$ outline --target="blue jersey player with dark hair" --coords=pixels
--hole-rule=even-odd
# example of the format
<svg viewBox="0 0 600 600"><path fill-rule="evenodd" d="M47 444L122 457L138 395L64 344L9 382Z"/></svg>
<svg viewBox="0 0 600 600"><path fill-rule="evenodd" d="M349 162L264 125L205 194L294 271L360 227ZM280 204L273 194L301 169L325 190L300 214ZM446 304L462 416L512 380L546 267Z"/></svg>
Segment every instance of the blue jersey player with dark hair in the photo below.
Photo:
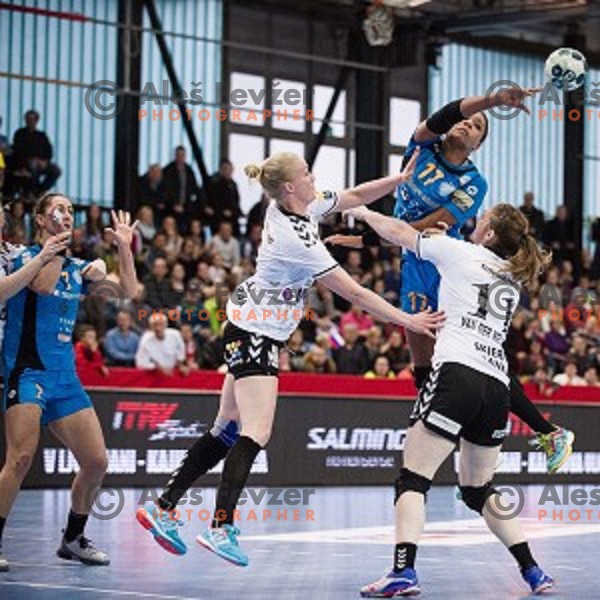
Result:
<svg viewBox="0 0 600 600"><path fill-rule="evenodd" d="M51 258L27 286L8 301L3 356L5 385L4 400L6 435L6 459L0 475L0 537L12 505L30 465L38 443L41 425L48 426L52 432L74 455L80 467L72 486L72 504L58 556L91 565L105 565L109 563L108 555L96 548L84 534L84 528L95 496L101 485L107 466L106 447L98 418L76 374L72 338L80 297L86 293L89 284L103 279L107 275L103 260L89 262L61 255ZM38 243L17 256L12 265L12 271L18 272L37 260L49 238L73 231L73 208L69 199L62 194L48 193L39 200L34 213ZM108 229L118 249L121 283L125 296L134 297L137 281L130 245L135 225L131 226L129 214L121 212L113 215L113 229ZM0 547L0 570L8 570L8 563L2 556Z"/></svg>
<svg viewBox="0 0 600 600"><path fill-rule="evenodd" d="M419 148L419 153L413 179L398 186L394 216L410 223L417 230L443 227L451 237L460 238L460 228L478 212L487 191L487 182L470 158L471 154L479 148L488 135L489 123L484 111L499 106L517 107L530 113L523 101L537 92L537 88L525 89L510 87L485 97L466 97L449 103L420 123L410 140L404 158L405 162ZM517 378L511 376L511 410L537 432L537 442L547 455L549 472L553 473L567 460L572 451L573 433L548 422L526 396ZM405 250L403 254L402 279L400 295L402 309L410 313L419 312L428 308L437 311L437 297L440 278L437 270L431 262L418 259L414 253ZM414 364L415 385L420 389L430 374L434 340L411 332L406 332ZM355 247L366 245L379 245L380 239L373 231L361 236L332 235L326 242Z"/></svg>

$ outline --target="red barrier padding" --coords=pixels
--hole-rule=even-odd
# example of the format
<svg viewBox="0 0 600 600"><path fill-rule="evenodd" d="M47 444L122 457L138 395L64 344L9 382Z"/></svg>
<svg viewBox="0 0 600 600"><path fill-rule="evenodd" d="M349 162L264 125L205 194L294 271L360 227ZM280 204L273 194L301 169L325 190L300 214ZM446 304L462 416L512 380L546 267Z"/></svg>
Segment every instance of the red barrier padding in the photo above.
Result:
<svg viewBox="0 0 600 600"><path fill-rule="evenodd" d="M280 392L285 395L315 396L332 398L341 397L374 398L396 400L415 400L416 390L411 380L367 379L358 376L336 375L324 375L305 373L283 373L280 377ZM103 378L99 373L85 374L82 378L83 384L87 387L98 389L147 389L174 390L186 393L214 393L219 391L225 375L212 371L196 371L185 377L177 373L169 377L157 372L112 367L108 378ZM524 384L529 397L535 401L566 403L600 404L600 388L588 387L571 387L567 386L559 388L549 397L540 393L535 384Z"/></svg>
<svg viewBox="0 0 600 600"><path fill-rule="evenodd" d="M44 16L52 18L57 18L65 20L80 22L86 22L91 19L82 14L59 11L55 11L28 6L22 6L1 2L0 3L0 10L9 10L13 12L17 12L36 15L34 16Z"/></svg>

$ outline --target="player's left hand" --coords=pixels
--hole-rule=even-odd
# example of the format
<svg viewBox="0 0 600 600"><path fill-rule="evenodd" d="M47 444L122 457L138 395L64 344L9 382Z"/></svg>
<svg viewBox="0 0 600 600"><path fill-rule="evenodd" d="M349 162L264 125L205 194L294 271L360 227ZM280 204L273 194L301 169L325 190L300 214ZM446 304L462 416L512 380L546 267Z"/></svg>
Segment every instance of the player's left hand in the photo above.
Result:
<svg viewBox="0 0 600 600"><path fill-rule="evenodd" d="M430 307L427 310L413 315L409 315L409 320L406 325L407 328L416 333L422 334L434 339L436 331L444 325L446 318L445 313L441 311L432 312Z"/></svg>
<svg viewBox="0 0 600 600"><path fill-rule="evenodd" d="M117 212L113 210L111 212L113 226L112 228L108 227L105 229L112 237L113 242L118 246L129 247L132 242L134 232L140 222L136 221L131 225L131 216L129 212L120 210Z"/></svg>
<svg viewBox="0 0 600 600"><path fill-rule="evenodd" d="M497 106L506 106L519 108L529 115L531 114L531 110L525 105L524 100L529 97L531 97L545 89L543 87L523 88L519 86L512 86L501 90L494 95L494 104Z"/></svg>

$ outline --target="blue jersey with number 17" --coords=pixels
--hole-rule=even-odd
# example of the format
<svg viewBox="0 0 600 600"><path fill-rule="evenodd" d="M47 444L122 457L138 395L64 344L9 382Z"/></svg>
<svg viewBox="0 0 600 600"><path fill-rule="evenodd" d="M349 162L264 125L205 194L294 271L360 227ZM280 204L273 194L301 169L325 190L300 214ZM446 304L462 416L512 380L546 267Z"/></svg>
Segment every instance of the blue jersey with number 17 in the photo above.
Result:
<svg viewBox="0 0 600 600"><path fill-rule="evenodd" d="M450 163L444 157L441 150L441 139L437 138L423 143L417 143L412 136L405 154L406 162L418 146L420 150L413 176L410 181L398 186L394 216L408 222L414 222L422 219L441 208L448 210L455 219L455 224L450 227L447 233L450 237L461 238L460 229L466 221L477 214L487 191L487 183L474 164L469 159L461 165ZM432 263L418 259L414 253L405 250L402 270L401 307L405 311L413 314L429 307L436 311L439 282L439 274Z"/></svg>
<svg viewBox="0 0 600 600"><path fill-rule="evenodd" d="M53 293L49 295L38 294L26 287L7 302L7 319L3 349L3 357L6 376L16 370L22 371L26 369L53 371L74 371L75 367L72 337L77 315L80 296L85 293L86 284L83 280L82 271L89 263L83 260L72 258L65 258L62 270ZM14 261L12 271L16 271L38 254L42 250L38 244L23 251Z"/></svg>
<svg viewBox="0 0 600 600"><path fill-rule="evenodd" d="M444 208L450 212L456 221L447 233L452 237L460 238L460 229L466 221L477 214L487 191L487 183L470 159L461 165L452 164L445 159L441 151L440 137L423 143L416 143L413 136L410 141L405 154L405 162L412 155L416 148L420 147L420 152L412 179L408 182L398 186L394 216L408 222L420 220L440 208Z"/></svg>

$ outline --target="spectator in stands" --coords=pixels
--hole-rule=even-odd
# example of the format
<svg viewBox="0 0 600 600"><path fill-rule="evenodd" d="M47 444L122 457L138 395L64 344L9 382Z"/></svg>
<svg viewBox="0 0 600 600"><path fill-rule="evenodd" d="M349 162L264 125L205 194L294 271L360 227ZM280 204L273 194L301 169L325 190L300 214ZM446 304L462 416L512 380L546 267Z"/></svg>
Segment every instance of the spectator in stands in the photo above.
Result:
<svg viewBox="0 0 600 600"><path fill-rule="evenodd" d="M180 253L183 243L183 238L178 231L176 219L172 216L167 216L163 221L162 226L162 230L167 239L165 250L169 264L172 264L177 258Z"/></svg>
<svg viewBox="0 0 600 600"><path fill-rule="evenodd" d="M363 345L358 341L359 333L359 329L357 323L349 322L343 326L342 333L344 341L344 345L333 352L333 356L338 374L353 374L358 375L362 374L367 370L369 363L367 353Z"/></svg>
<svg viewBox="0 0 600 600"><path fill-rule="evenodd" d="M365 373L364 377L368 379L379 378L392 379L396 379L396 375L391 369L388 357L384 354L379 354L373 362L373 368Z"/></svg>
<svg viewBox="0 0 600 600"><path fill-rule="evenodd" d="M141 338L135 359L137 368L148 370L155 370L166 375L172 375L177 368L182 375L189 374L189 368L186 364L185 345L181 334L177 329L167 328L167 317L161 313L154 313L149 320L150 330L145 332Z"/></svg>
<svg viewBox="0 0 600 600"><path fill-rule="evenodd" d="M347 313L343 314L340 320L340 329L344 329L347 324L352 324L356 325L361 336L366 336L368 332L374 325L373 319L363 311L360 307L353 305Z"/></svg>
<svg viewBox="0 0 600 600"><path fill-rule="evenodd" d="M135 366L135 357L140 341L140 336L132 327L132 319L129 312L123 310L118 313L116 321L118 325L108 331L105 337L104 344L104 348L108 364L118 366L127 367L131 367Z"/></svg>
<svg viewBox="0 0 600 600"><path fill-rule="evenodd" d="M61 170L57 165L51 162L53 151L50 141L45 132L36 129L41 116L34 110L30 110L25 113L25 120L26 126L16 131L13 138L14 164L15 171L14 175L20 179L26 192L29 192L36 196L41 194L50 189L61 175Z"/></svg>
<svg viewBox="0 0 600 600"><path fill-rule="evenodd" d="M203 229L203 225L201 220L197 218L193 218L190 222L187 237L193 240L198 247L198 248L202 248L205 243L205 238Z"/></svg>
<svg viewBox="0 0 600 600"><path fill-rule="evenodd" d="M247 235L242 244L242 251L241 253L244 258L249 258L255 265L262 238L262 226L258 224L255 224L247 228Z"/></svg>
<svg viewBox="0 0 600 600"><path fill-rule="evenodd" d="M155 225L153 208L147 206L143 206L138 209L136 217L138 221L138 226L136 230L139 234L142 247L147 247L152 243L157 231Z"/></svg>
<svg viewBox="0 0 600 600"><path fill-rule="evenodd" d="M544 230L545 220L544 213L539 209L534 206L534 196L533 192L526 192L523 197L524 203L520 208L521 212L525 215L529 223L531 233L538 239L541 239Z"/></svg>
<svg viewBox="0 0 600 600"><path fill-rule="evenodd" d="M200 194L194 173L190 165L186 163L187 157L186 149L182 146L178 146L175 150L175 156L174 161L170 163L164 168L163 173L164 190L167 203L165 209L166 214L171 214L176 216L178 225L183 228L185 221L185 216L193 214L199 192Z"/></svg>
<svg viewBox="0 0 600 600"><path fill-rule="evenodd" d="M162 167L158 164L151 164L147 172L139 179L137 193L137 208L146 205L151 206L158 221L160 224L166 215L167 199L164 188Z"/></svg>
<svg viewBox="0 0 600 600"><path fill-rule="evenodd" d="M158 257L153 261L152 272L144 278L143 282L145 289L145 302L153 309L168 309L174 306L173 302L174 298L170 281L167 276L168 270L166 259Z"/></svg>
<svg viewBox="0 0 600 600"><path fill-rule="evenodd" d="M84 230L81 228L77 228L72 230L72 238L70 250L70 255L73 257L81 260L90 261L94 258L92 253L85 244L86 239Z"/></svg>
<svg viewBox="0 0 600 600"><path fill-rule="evenodd" d="M586 385L586 381L577 375L577 362L570 360L566 362L564 374L562 373L555 375L552 382L560 386L582 386Z"/></svg>
<svg viewBox="0 0 600 600"><path fill-rule="evenodd" d="M151 270L155 260L158 258L164 258L168 264L168 256L166 251L167 243L167 236L162 232L158 232L152 241L152 244L146 256L145 261L146 267Z"/></svg>
<svg viewBox="0 0 600 600"><path fill-rule="evenodd" d="M211 241L211 251L216 251L222 258L223 267L229 270L240 262L240 244L237 238L233 236L233 228L232 223L223 220L218 227L218 231Z"/></svg>
<svg viewBox="0 0 600 600"><path fill-rule="evenodd" d="M231 222L234 237L240 237L239 220L243 214L240 208L240 199L237 185L232 177L234 168L230 160L226 158L222 158L219 165L219 171L212 176L209 182L207 193L207 198L208 202L207 211L210 216L213 234L217 232L221 222L226 221Z"/></svg>
<svg viewBox="0 0 600 600"><path fill-rule="evenodd" d="M362 266L362 258L361 253L357 250L350 250L347 255L346 261L344 267L347 272L351 275L362 277L364 270Z"/></svg>
<svg viewBox="0 0 600 600"><path fill-rule="evenodd" d="M388 341L384 343L381 349L381 353L387 356L392 370L397 373L403 370L410 362L410 352L407 347L401 332L396 329L389 334Z"/></svg>
<svg viewBox="0 0 600 600"><path fill-rule="evenodd" d="M96 330L91 326L85 325L80 328L78 339L75 345L75 356L76 368L79 376L83 381L87 377L100 374L104 377L109 376L109 369L105 366L103 357L98 344Z"/></svg>
<svg viewBox="0 0 600 600"><path fill-rule="evenodd" d="M262 229L264 222L265 214L270 202L269 198L264 194L262 194L260 199L250 210L247 217L246 235L248 235L254 226L259 225Z"/></svg>
<svg viewBox="0 0 600 600"><path fill-rule="evenodd" d="M195 275L188 283L187 287L188 291L192 296L201 299L205 299L214 296L216 292L215 283L210 276L209 270L210 268L209 264L204 260L200 260L197 265Z"/></svg>
<svg viewBox="0 0 600 600"><path fill-rule="evenodd" d="M531 340L529 351L526 353L521 353L518 357L518 362L517 373L520 375L532 376L540 368L545 368L546 362L542 344L538 339Z"/></svg>
<svg viewBox="0 0 600 600"><path fill-rule="evenodd" d="M553 368L561 364L565 356L569 349L569 343L563 326L561 322L556 320L553 320L550 325L550 331L544 335L544 345L547 351L548 366Z"/></svg>
<svg viewBox="0 0 600 600"><path fill-rule="evenodd" d="M316 344L313 344L308 352L303 356L300 370L304 372L327 374L334 374L336 370L335 362L329 357L323 348Z"/></svg>
<svg viewBox="0 0 600 600"><path fill-rule="evenodd" d="M208 268L208 275L210 279L216 283L221 283L225 281L227 273L224 267L223 259L221 255L217 250L213 248L210 254L210 265Z"/></svg>
<svg viewBox="0 0 600 600"><path fill-rule="evenodd" d="M196 246L195 241L188 237L184 241L180 252L177 261L178 262L183 265L185 272L185 282L189 281L193 277L194 277L199 259L199 250Z"/></svg>
<svg viewBox="0 0 600 600"><path fill-rule="evenodd" d="M13 243L16 243L15 239L22 230L25 234L26 239L29 239L31 231L31 220L30 215L25 212L25 205L23 201L19 199L11 201L9 211L6 220L4 230L4 235L5 239Z"/></svg>
<svg viewBox="0 0 600 600"><path fill-rule="evenodd" d="M543 242L553 250L553 263L559 263L566 259L573 260L574 241L575 239L574 224L568 213L567 207L563 205L557 207L555 218L546 223L543 233Z"/></svg>
<svg viewBox="0 0 600 600"><path fill-rule="evenodd" d="M588 367L584 374L584 379L587 386L596 387L600 387L600 382L598 378L598 375L596 367Z"/></svg>
<svg viewBox="0 0 600 600"><path fill-rule="evenodd" d="M170 282L172 296L172 300L173 307L180 307L186 291L185 282L185 268L182 263L176 262L171 269Z"/></svg>
<svg viewBox="0 0 600 600"><path fill-rule="evenodd" d="M541 394L546 397L551 397L558 384L553 383L550 378L548 371L544 368L538 368L535 373L531 381L536 385L540 393Z"/></svg>
<svg viewBox="0 0 600 600"><path fill-rule="evenodd" d="M580 335L574 335L572 338L572 343L568 353L569 360L575 362L577 366L577 372L581 377L585 372L590 363L590 357L588 353L588 346L586 340Z"/></svg>
<svg viewBox="0 0 600 600"><path fill-rule="evenodd" d="M192 324L185 322L187 323L182 323L180 330L184 344L185 352L185 363L190 370L199 370L198 359L198 345L194 337Z"/></svg>
<svg viewBox="0 0 600 600"><path fill-rule="evenodd" d="M366 333L364 345L370 363L372 363L381 352L382 338L382 332L380 326L374 324Z"/></svg>
<svg viewBox="0 0 600 600"><path fill-rule="evenodd" d="M105 227L102 216L101 206L92 203L87 209L86 214L86 222L84 227L85 233L85 246L90 253L94 253L96 247L101 243Z"/></svg>

